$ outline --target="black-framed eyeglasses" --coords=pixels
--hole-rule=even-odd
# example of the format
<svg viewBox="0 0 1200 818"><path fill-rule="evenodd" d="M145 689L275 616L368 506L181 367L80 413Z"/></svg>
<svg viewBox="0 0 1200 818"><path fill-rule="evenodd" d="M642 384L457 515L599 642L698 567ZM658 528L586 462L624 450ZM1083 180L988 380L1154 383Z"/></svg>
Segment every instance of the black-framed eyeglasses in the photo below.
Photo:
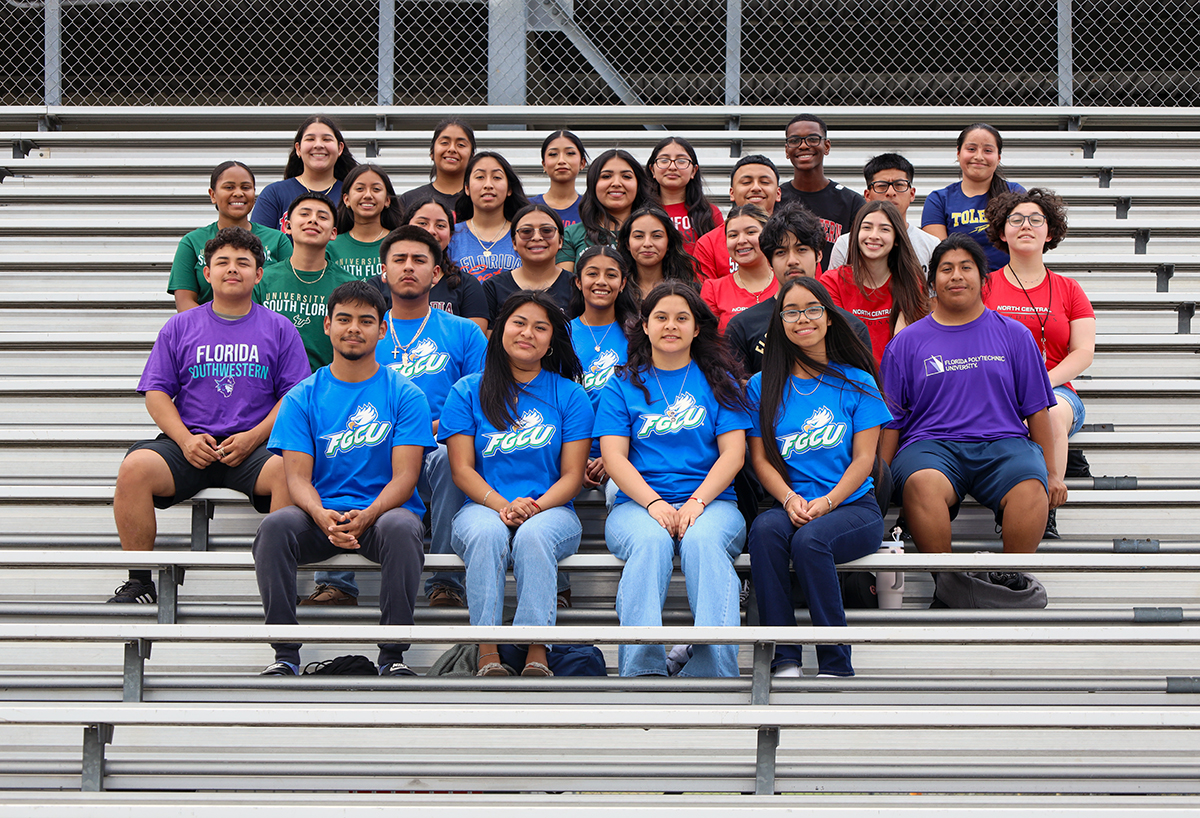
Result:
<svg viewBox="0 0 1200 818"><path fill-rule="evenodd" d="M543 225L536 227L526 225L516 229L516 235L525 240L529 240L534 236L535 232L543 238L548 239L552 237L558 233L558 229L553 225Z"/></svg>
<svg viewBox="0 0 1200 818"><path fill-rule="evenodd" d="M1027 221L1031 227L1039 227L1046 223L1046 217L1040 213L1023 214L1013 213L1007 217L1006 221L1008 225L1019 228Z"/></svg>
<svg viewBox="0 0 1200 818"><path fill-rule="evenodd" d="M680 169L688 169L693 163L691 159L683 156L674 158L667 156L660 156L655 159L654 163L658 168L667 169L673 165Z"/></svg>
<svg viewBox="0 0 1200 818"><path fill-rule="evenodd" d="M825 307L820 305L812 305L802 310L798 309L788 309L781 312L781 318L786 323L797 323L802 315L810 321L814 321L820 319L825 313Z"/></svg>
<svg viewBox="0 0 1200 818"><path fill-rule="evenodd" d="M880 180L870 183L869 189L878 194L887 194L889 187L894 188L899 194L908 191L911 187L911 183L905 179L897 179L895 180Z"/></svg>
<svg viewBox="0 0 1200 818"><path fill-rule="evenodd" d="M785 145L789 147L797 147L803 144L813 148L820 147L825 139L824 136L817 134L812 134L804 136L794 135L785 138Z"/></svg>

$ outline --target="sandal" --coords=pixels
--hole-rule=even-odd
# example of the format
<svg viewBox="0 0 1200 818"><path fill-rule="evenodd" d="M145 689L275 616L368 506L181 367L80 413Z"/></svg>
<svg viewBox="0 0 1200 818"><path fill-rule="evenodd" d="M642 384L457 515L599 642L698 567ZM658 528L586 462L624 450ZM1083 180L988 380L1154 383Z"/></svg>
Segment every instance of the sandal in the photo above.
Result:
<svg viewBox="0 0 1200 818"><path fill-rule="evenodd" d="M550 677L554 675L545 664L536 661L532 661L527 663L521 673L522 677Z"/></svg>
<svg viewBox="0 0 1200 818"><path fill-rule="evenodd" d="M509 671L501 664L497 662L490 662L477 670L476 677L509 676Z"/></svg>

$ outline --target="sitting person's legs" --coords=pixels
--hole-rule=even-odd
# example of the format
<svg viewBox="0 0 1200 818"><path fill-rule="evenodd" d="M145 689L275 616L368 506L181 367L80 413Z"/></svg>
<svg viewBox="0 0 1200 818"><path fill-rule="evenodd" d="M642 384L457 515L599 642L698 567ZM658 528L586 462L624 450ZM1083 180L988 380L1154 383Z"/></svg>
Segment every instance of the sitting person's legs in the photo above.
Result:
<svg viewBox="0 0 1200 818"><path fill-rule="evenodd" d="M381 566L380 591L381 625L411 625L424 563L423 542L424 527L420 518L408 509L394 508L384 513L359 537L360 548L358 553ZM380 644L378 663L381 668L389 664L401 663L408 644Z"/></svg>
<svg viewBox="0 0 1200 818"><path fill-rule="evenodd" d="M735 501L713 500L680 540L679 549L689 604L696 627L736 627L740 625L740 584L732 562L743 549L746 537L745 520ZM739 675L737 645L717 645L695 644L691 658L680 672L681 676L706 677L735 677Z"/></svg>
<svg viewBox="0 0 1200 818"><path fill-rule="evenodd" d="M507 568L509 564L511 531L497 512L470 501L454 516L451 539L452 549L464 560L470 624L475 625L501 625L503 620L504 592Z"/></svg>
<svg viewBox="0 0 1200 818"><path fill-rule="evenodd" d="M513 625L552 625L556 622L558 561L577 552L581 539L581 525L575 512L560 506L537 513L518 527L512 539L512 557L517 596L517 605Z"/></svg>
<svg viewBox="0 0 1200 818"><path fill-rule="evenodd" d="M765 627L772 626L795 627L796 623L791 584L792 537L796 530L783 507L775 507L759 515L751 526L748 548L751 560L751 572L756 595L760 624ZM772 669L788 664L801 665L801 649L799 645L776 644Z"/></svg>
<svg viewBox="0 0 1200 818"><path fill-rule="evenodd" d="M630 501L616 505L608 515L605 532L607 548L624 563L616 599L616 610L622 626L658 626L662 624L662 612L673 567L675 543L670 534L639 504ZM620 645L618 658L620 676L668 675L665 648L661 645Z"/></svg>
<svg viewBox="0 0 1200 818"><path fill-rule="evenodd" d="M440 444L436 449L426 454L418 490L430 513L430 554L443 555L454 553L451 543L451 531L455 514L463 507L465 496L452 480L446 444ZM432 606L464 607L458 604L460 600L465 601L464 576L462 572L439 571L434 573L426 580L424 591Z"/></svg>

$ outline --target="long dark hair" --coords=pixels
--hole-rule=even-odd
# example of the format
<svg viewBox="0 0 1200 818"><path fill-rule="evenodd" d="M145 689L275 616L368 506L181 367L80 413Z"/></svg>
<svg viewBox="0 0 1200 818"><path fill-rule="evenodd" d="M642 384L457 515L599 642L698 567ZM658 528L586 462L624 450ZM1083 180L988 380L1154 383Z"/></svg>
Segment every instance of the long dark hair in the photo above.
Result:
<svg viewBox="0 0 1200 818"><path fill-rule="evenodd" d="M979 122L967 126L960 133L956 142L956 150L960 151L968 135L975 130L982 130L992 135L996 142L998 159L1002 155L1003 147L1003 138L997 129L986 123ZM999 162L993 176L987 194L988 199L1009 191L1008 183L1001 173Z"/></svg>
<svg viewBox="0 0 1200 818"><path fill-rule="evenodd" d="M895 205L887 201L876 200L869 202L858 211L851 230L847 257L847 261L852 270L854 285L864 294L867 289L858 238L861 226L866 216L881 211L891 223L894 237L893 246L887 257L887 265L891 274L890 287L893 301L889 321L889 328L894 333L899 315L903 314L909 324L929 315L930 303L924 288L922 268L908 237L906 222Z"/></svg>
<svg viewBox="0 0 1200 818"><path fill-rule="evenodd" d="M338 204L335 226L339 234L348 233L355 225L354 215L350 207L346 204L345 199L357 179L365 173L372 172L378 175L382 181L389 200L388 206L380 211L380 225L390 231L401 225L402 221L399 198L387 173L378 165L371 163L357 165L348 173L343 181L343 191L341 200Z"/></svg>
<svg viewBox="0 0 1200 818"><path fill-rule="evenodd" d="M629 247L634 221L644 216L651 216L661 223L667 235L667 249L662 262L662 272L664 280L678 280L698 290L700 285L696 270L697 264L696 260L684 251L682 235L668 214L656 204L651 204L631 212L629 217L618 233L616 245L626 266L631 283L639 286L637 266Z"/></svg>
<svg viewBox="0 0 1200 818"><path fill-rule="evenodd" d="M498 162L507 179L508 192L503 205L504 219L511 221L517 212L529 204L519 177L509 162L501 155L492 151L481 151L473 154L466 167L464 174L464 190L457 201L455 210L461 220L466 221L473 217L474 205L466 191L473 169L482 159L491 158Z"/></svg>
<svg viewBox="0 0 1200 818"><path fill-rule="evenodd" d="M666 280L655 286L642 301L640 320L632 323L627 331L628 343L627 363L618 370L628 376L630 383L640 389L648 402L654 402L642 376L653 366L652 347L644 327L658 303L665 297L678 296L685 299L699 332L691 342L690 356L704 376L718 402L727 409L750 409L742 383L745 374L742 367L718 332L718 320L703 301L695 289L677 280Z"/></svg>
<svg viewBox="0 0 1200 818"><path fill-rule="evenodd" d="M455 126L463 130L469 142L472 156L476 149L476 139L473 129L464 121L458 118L452 117L441 120L435 127L430 143L430 153L431 159L439 137L448 127ZM435 164L430 169L429 178L432 182L436 178L437 169Z"/></svg>
<svg viewBox="0 0 1200 818"><path fill-rule="evenodd" d="M872 352L856 335L842 314L838 312L826 288L814 278L794 277L783 284L777 295L766 335L761 377L760 426L764 442L774 442L777 419L794 366L798 363L831 384L840 382L840 388L849 388L865 393L862 387L847 378L834 364L860 369L870 374L879 388L879 380ZM788 339L781 316L787 294L797 287L805 288L824 308L827 325L825 340L827 364L816 361ZM767 460L786 481L791 482L786 465L776 445L763 445Z"/></svg>
<svg viewBox="0 0 1200 818"><path fill-rule="evenodd" d="M525 304L533 303L544 309L552 328L550 349L541 361L542 368L569 380L579 381L583 373L582 366L575 352L567 319L556 302L544 291L520 290L506 299L493 325L496 329L488 341L480 388L480 403L485 416L494 427L501 430L506 429L512 424L520 386L513 375L508 355L503 346L504 327L514 312Z"/></svg>
<svg viewBox="0 0 1200 818"><path fill-rule="evenodd" d="M299 156L295 146L300 143L306 130L312 125L318 123L323 124L330 128L337 142L343 146L342 152L335 162L334 173L336 179L343 180L353 167L358 164L345 141L336 121L327 116L319 114L308 117L302 122L296 132L285 168L284 179L300 176L304 170L303 162Z"/></svg>
<svg viewBox="0 0 1200 818"><path fill-rule="evenodd" d="M671 144L677 144L689 155L695 169L695 174L686 185L684 202L692 228L697 238L716 228L712 212L713 206L705 194L701 169L694 147L683 137L669 137L656 144L652 150L646 165L651 195L661 204L661 189L653 173L654 163L662 151Z"/></svg>
<svg viewBox="0 0 1200 818"><path fill-rule="evenodd" d="M631 206L631 213L650 203L649 183L644 170L634 157L626 151L619 149L610 149L602 153L589 165L585 191L579 202L580 221L584 226L587 244L609 244L613 242L618 226L597 198L596 189L600 175L606 164L615 158L624 161L632 170L637 187Z"/></svg>
<svg viewBox="0 0 1200 818"><path fill-rule="evenodd" d="M454 212L448 208L444 203L430 195L416 198L404 212L401 220L403 224L410 224L418 211L427 205L432 204L438 207L446 214L450 228L452 234L456 221ZM441 258L439 265L443 272L443 278L446 282L448 290L454 291L460 284L462 279L461 270L451 258L447 248L441 250Z"/></svg>
<svg viewBox="0 0 1200 818"><path fill-rule="evenodd" d="M636 323L640 316L640 291L636 292L636 282L631 276L626 262L621 253L608 245L594 245L580 254L573 273L574 285L568 310L568 317L573 319L583 314L586 306L582 291L582 272L589 262L599 255L614 260L621 274L623 285L614 302L615 321L627 337L629 333L629 324Z"/></svg>

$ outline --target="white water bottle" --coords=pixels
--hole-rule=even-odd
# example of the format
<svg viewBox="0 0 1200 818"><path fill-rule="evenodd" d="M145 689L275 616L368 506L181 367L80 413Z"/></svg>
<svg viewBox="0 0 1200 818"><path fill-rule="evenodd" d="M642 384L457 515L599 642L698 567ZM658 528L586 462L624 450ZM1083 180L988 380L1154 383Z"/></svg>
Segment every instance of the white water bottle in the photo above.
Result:
<svg viewBox="0 0 1200 818"><path fill-rule="evenodd" d="M904 592L905 576L904 572L886 572L882 571L876 573L876 590L879 609L898 609L902 608ZM893 535L894 540L881 546L877 553L884 554L901 554L905 552L904 545L899 538L899 532Z"/></svg>

